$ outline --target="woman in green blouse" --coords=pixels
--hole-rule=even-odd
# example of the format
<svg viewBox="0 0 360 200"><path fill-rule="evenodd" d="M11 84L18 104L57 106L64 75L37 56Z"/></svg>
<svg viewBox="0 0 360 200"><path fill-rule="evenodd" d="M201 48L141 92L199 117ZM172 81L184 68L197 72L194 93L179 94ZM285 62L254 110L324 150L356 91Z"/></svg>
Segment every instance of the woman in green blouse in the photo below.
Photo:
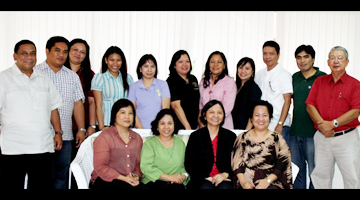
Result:
<svg viewBox="0 0 360 200"><path fill-rule="evenodd" d="M173 135L179 131L175 129L175 114L169 109L162 109L157 115L155 119L151 124L154 136L153 136L144 142L141 155L140 167L143 174L142 182L151 189L185 189L185 186L189 179L184 166L184 159L186 146L182 140L176 136Z"/></svg>

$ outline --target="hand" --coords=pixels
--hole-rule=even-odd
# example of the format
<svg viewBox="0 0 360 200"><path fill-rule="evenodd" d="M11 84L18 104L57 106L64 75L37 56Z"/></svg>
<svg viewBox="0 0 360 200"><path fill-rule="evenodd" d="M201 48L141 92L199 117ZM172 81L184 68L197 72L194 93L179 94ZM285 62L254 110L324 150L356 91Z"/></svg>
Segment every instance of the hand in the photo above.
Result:
<svg viewBox="0 0 360 200"><path fill-rule="evenodd" d="M90 136L91 135L96 132L96 131L93 127L89 126L86 133L86 137Z"/></svg>
<svg viewBox="0 0 360 200"><path fill-rule="evenodd" d="M168 179L167 177L168 181L172 184L174 183L178 184L182 184L183 182L186 178L186 176L181 174L174 174L172 175L168 175Z"/></svg>
<svg viewBox="0 0 360 200"><path fill-rule="evenodd" d="M129 184L134 187L140 184L139 180L138 179L140 178L133 176L130 172L129 175L126 176L123 181L128 183Z"/></svg>
<svg viewBox="0 0 360 200"><path fill-rule="evenodd" d="M229 181L231 180L227 178L228 176L228 174L224 172L225 173L222 173L218 174L213 177L210 177L204 178L209 181L213 184L215 184L215 186L219 186L217 185L219 184L223 181L226 180L224 181Z"/></svg>
<svg viewBox="0 0 360 200"><path fill-rule="evenodd" d="M240 182L241 187L244 189L254 189L255 187L254 183L250 181L243 181L245 182Z"/></svg>
<svg viewBox="0 0 360 200"><path fill-rule="evenodd" d="M254 182L258 184L256 185L255 189L267 189L270 185L270 183L268 183L267 179L260 179Z"/></svg>
<svg viewBox="0 0 360 200"><path fill-rule="evenodd" d="M139 180L139 175L138 175L135 173L130 173L130 177L137 181Z"/></svg>
<svg viewBox="0 0 360 200"><path fill-rule="evenodd" d="M62 135L60 134L55 134L53 141L54 139L54 149L58 151L59 150L61 150L63 144Z"/></svg>
<svg viewBox="0 0 360 200"><path fill-rule="evenodd" d="M333 127L334 129L333 121L321 121L323 122L318 122L317 124L320 131L326 138L331 137L335 134L334 133Z"/></svg>
<svg viewBox="0 0 360 200"><path fill-rule="evenodd" d="M228 178L228 174L226 173L222 173L218 174L213 177L212 178L212 183L216 185L214 186L218 186L220 183Z"/></svg>
<svg viewBox="0 0 360 200"><path fill-rule="evenodd" d="M283 125L278 124L275 128L275 130L274 131L279 133L282 134L283 129Z"/></svg>
<svg viewBox="0 0 360 200"><path fill-rule="evenodd" d="M85 132L83 131L78 131L76 135L76 144L77 144L76 148L79 148L82 142L84 141L85 137Z"/></svg>

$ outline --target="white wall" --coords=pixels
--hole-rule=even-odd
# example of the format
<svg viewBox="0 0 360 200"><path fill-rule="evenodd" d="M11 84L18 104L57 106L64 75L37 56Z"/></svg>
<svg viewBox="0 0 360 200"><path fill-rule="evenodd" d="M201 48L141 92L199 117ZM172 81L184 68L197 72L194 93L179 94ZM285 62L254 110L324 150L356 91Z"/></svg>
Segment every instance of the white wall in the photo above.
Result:
<svg viewBox="0 0 360 200"><path fill-rule="evenodd" d="M357 56L360 52L356 47L360 45L360 12L241 12L230 12L226 11L216 12L197 12L193 11L187 12L174 11L146 12L84 12L59 12L0 12L0 58L2 62L0 70L4 70L13 64L13 50L15 43L23 39L30 39L35 43L38 49L38 63L45 61L45 45L48 39L56 34L66 37L69 41L75 38L85 39L89 44L91 49L90 53L92 68L95 73L99 72L102 55L110 45L117 45L123 50L128 62L129 72L136 80L136 68L138 61L143 54L150 53L154 55L158 62L159 71L158 78L165 80L168 75L168 69L173 53L180 49L188 50L193 63L193 74L200 79L202 75L207 57L212 51L219 50L224 52L227 58L230 76L235 76L237 62L244 56L253 57L258 70L265 66L262 60L262 44L268 40L276 40L281 46L281 54L279 62L291 73L298 71L293 54L296 48L302 44L310 44L315 48L316 54L315 65L325 72L330 73L326 61L329 50L336 45L342 45L349 51L350 61L347 71L351 75L360 80L360 69L355 67L360 61L360 57Z"/></svg>
<svg viewBox="0 0 360 200"><path fill-rule="evenodd" d="M136 68L138 61L143 54L150 53L154 55L157 60L159 69L158 78L165 80L168 75L168 68L173 54L180 49L188 50L193 63L193 74L200 79L202 75L207 57L212 51L219 50L226 54L231 77L235 75L236 63L244 56L251 56L258 65L262 67L261 47L265 40L274 39L274 12L167 12L160 12L0 12L0 30L5 30L0 33L0 43L2 47L0 51L0 60L3 60L0 70L10 67L13 63L12 57L14 45L22 39L30 39L35 43L38 49L38 63L45 61L45 46L48 39L55 35L61 35L70 40L78 37L86 40L90 46L90 55L93 71L98 74L100 67L101 59L108 46L117 45L123 50L128 62L129 72L136 80Z"/></svg>

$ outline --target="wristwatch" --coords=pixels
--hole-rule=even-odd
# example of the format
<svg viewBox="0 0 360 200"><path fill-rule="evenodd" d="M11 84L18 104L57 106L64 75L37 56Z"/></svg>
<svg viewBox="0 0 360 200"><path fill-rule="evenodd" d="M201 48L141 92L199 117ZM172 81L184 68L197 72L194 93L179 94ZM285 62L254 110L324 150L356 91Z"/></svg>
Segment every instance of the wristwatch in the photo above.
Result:
<svg viewBox="0 0 360 200"><path fill-rule="evenodd" d="M79 128L78 131L81 131L86 132L86 129L84 128Z"/></svg>
<svg viewBox="0 0 360 200"><path fill-rule="evenodd" d="M339 125L338 121L335 119L334 118L333 122L336 129Z"/></svg>
<svg viewBox="0 0 360 200"><path fill-rule="evenodd" d="M63 135L63 131L62 130L60 131L55 131L55 134L58 134Z"/></svg>
<svg viewBox="0 0 360 200"><path fill-rule="evenodd" d="M284 123L281 121L279 121L278 124L281 125Z"/></svg>

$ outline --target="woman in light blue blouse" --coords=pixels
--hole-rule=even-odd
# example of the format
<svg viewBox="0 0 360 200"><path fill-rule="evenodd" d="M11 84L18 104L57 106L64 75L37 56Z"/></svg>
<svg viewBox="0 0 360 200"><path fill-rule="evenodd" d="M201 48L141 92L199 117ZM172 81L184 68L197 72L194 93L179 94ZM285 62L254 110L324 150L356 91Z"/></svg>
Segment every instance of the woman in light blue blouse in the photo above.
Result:
<svg viewBox="0 0 360 200"><path fill-rule="evenodd" d="M95 99L96 109L96 115L99 129L101 130L105 127L110 125L110 121L111 109L114 103L118 100L122 98L127 98L128 93L130 84L133 83L133 79L131 75L127 74L127 66L126 59L124 54L120 48L116 46L112 46L107 49L102 59L102 64L101 73L96 74L92 80L91 87Z"/></svg>
<svg viewBox="0 0 360 200"><path fill-rule="evenodd" d="M170 108L170 91L167 82L156 78L158 69L156 60L154 56L150 54L144 54L140 59L137 68L137 75L139 80L130 85L128 99L133 103L137 113L135 127L140 128L151 129L151 123L155 118L157 113L162 109L166 108Z"/></svg>

